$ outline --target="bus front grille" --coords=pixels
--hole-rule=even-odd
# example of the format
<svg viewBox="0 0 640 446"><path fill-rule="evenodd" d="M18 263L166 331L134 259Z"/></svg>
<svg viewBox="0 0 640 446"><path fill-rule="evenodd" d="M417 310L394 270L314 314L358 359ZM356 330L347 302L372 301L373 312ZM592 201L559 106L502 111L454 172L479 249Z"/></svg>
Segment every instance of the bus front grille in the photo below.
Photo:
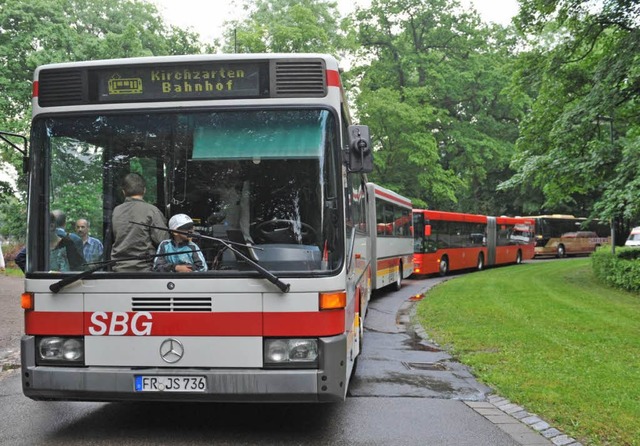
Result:
<svg viewBox="0 0 640 446"><path fill-rule="evenodd" d="M176 312L192 312L196 311L205 312L212 312L212 297L132 297L132 311Z"/></svg>
<svg viewBox="0 0 640 446"><path fill-rule="evenodd" d="M86 73L84 70L72 69L54 69L50 70L44 70L39 74L38 87L38 104L43 107L77 105L87 103Z"/></svg>
<svg viewBox="0 0 640 446"><path fill-rule="evenodd" d="M274 68L275 74L275 97L322 97L326 96L326 76L323 62L320 60L309 60L301 61L298 60L294 61L277 61Z"/></svg>

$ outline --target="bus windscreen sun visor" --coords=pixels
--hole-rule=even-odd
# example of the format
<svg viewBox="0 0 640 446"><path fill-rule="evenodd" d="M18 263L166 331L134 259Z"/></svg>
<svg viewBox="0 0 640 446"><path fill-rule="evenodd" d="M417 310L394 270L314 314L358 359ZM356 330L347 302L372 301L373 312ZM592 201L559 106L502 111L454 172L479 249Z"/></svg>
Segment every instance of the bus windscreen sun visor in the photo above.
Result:
<svg viewBox="0 0 640 446"><path fill-rule="evenodd" d="M221 113L216 116L220 122L213 126L205 126L197 127L194 132L194 146L192 159L196 160L245 159L297 159L320 158L324 148L323 132L329 112L319 110L306 113L268 113L268 116L262 112L250 113Z"/></svg>

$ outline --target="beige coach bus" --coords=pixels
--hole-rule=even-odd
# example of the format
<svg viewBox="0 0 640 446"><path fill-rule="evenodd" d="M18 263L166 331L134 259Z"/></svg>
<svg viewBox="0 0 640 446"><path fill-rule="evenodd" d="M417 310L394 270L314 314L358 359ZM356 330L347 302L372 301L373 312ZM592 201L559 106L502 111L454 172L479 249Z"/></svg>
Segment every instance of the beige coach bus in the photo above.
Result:
<svg viewBox="0 0 640 446"><path fill-rule="evenodd" d="M582 255L589 254L596 250L599 246L610 243L610 230L608 226L599 221L567 215L555 214L549 215L528 216L535 220L535 256L554 256L560 258L570 255Z"/></svg>

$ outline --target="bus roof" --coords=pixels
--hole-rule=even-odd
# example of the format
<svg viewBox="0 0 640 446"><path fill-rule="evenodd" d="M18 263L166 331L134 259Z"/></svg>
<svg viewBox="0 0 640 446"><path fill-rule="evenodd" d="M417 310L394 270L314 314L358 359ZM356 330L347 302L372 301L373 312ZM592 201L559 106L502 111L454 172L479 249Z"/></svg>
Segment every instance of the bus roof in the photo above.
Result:
<svg viewBox="0 0 640 446"><path fill-rule="evenodd" d="M367 183L367 185L373 188L375 196L385 200L390 201L402 206L412 209L412 204L409 198L403 196L395 192L390 190L371 182Z"/></svg>
<svg viewBox="0 0 640 446"><path fill-rule="evenodd" d="M133 65L156 64L160 62L169 64L174 63L197 62L234 61L261 61L279 59L300 59L319 58L325 60L328 69L338 70L338 62L334 56L328 54L314 53L240 53L236 54L209 54L137 57L80 61L66 62L49 64L38 66L35 71L35 79L37 79L40 70L56 68L101 67L113 65Z"/></svg>
<svg viewBox="0 0 640 446"><path fill-rule="evenodd" d="M547 215L541 215L525 216L522 218L542 218L561 219L586 219L583 217L576 217L572 215L564 214L549 214Z"/></svg>
<svg viewBox="0 0 640 446"><path fill-rule="evenodd" d="M234 106L245 100L244 105L266 104L270 100L277 105L296 99L307 104L321 104L331 106L346 117L347 124L351 124L344 87L340 78L340 69L337 59L329 54L311 53L254 53L250 54L207 54L145 57L66 62L39 66L34 72L32 100L34 118L45 112L79 112L104 110L179 107L199 105L226 105L230 100Z"/></svg>

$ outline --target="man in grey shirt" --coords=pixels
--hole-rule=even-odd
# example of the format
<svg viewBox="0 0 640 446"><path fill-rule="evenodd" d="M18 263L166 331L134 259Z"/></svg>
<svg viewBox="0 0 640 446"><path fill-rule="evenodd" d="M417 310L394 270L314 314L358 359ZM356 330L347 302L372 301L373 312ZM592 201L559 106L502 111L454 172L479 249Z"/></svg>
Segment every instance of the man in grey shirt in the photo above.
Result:
<svg viewBox="0 0 640 446"><path fill-rule="evenodd" d="M164 230L152 228L138 224L130 223L134 222L166 229L166 220L158 208L144 201L144 195L146 191L146 183L143 177L137 173L130 173L124 177L122 185L125 201L114 209L112 217L112 224L114 239L110 258L117 261L113 267L113 271L124 272L151 271L154 259L150 256L154 255L160 242L168 238L168 233ZM131 257L136 259L123 260Z"/></svg>

